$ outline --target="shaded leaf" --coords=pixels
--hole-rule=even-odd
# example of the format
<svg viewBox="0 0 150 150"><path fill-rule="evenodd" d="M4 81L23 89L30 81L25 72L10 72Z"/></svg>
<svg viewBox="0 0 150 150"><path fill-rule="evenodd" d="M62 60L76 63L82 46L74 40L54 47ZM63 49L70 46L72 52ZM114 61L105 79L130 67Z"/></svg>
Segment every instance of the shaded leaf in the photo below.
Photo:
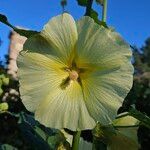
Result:
<svg viewBox="0 0 150 150"><path fill-rule="evenodd" d="M50 148L48 144L41 138L43 137L40 137L28 123L24 122L23 121L20 125L19 123L19 127L21 131L21 133L24 138L24 140L27 140L33 148L34 150L37 146L37 150L43 150L41 149L47 150L51 149Z"/></svg>
<svg viewBox="0 0 150 150"><path fill-rule="evenodd" d="M131 108L129 111L129 115L130 115L139 120L139 122L140 120L142 124L149 128L150 128L150 117L149 117L145 114L144 114L139 111L135 109Z"/></svg>
<svg viewBox="0 0 150 150"><path fill-rule="evenodd" d="M34 120L33 116L25 114L24 118L28 125L33 129L30 130L33 130L34 135L38 137L38 140L40 140L40 144L43 140L45 144L46 143L45 147L46 145L51 149L57 149L58 147L62 147L62 146L66 147L66 150L68 146L69 148L69 144L66 141L66 139L61 131L57 130L58 129L53 129L45 127L44 126L39 124L38 122Z"/></svg>
<svg viewBox="0 0 150 150"><path fill-rule="evenodd" d="M129 112L125 112L121 114L118 115L117 118L121 118L125 116L131 116L135 118L141 122L141 124L149 128L150 128L150 116L149 118L146 114L142 113L139 111L133 108L131 108L130 107Z"/></svg>
<svg viewBox="0 0 150 150"><path fill-rule="evenodd" d="M0 104L0 112L3 111L9 110L8 109L8 104L5 102L1 103Z"/></svg>
<svg viewBox="0 0 150 150"><path fill-rule="evenodd" d="M100 25L104 26L104 27L108 28L107 24L105 23L107 22L104 22L98 19L98 14L94 9L90 9L90 13L89 14L91 15L87 15L94 19L94 21ZM86 0L77 0L78 4L78 5L82 6L87 7L88 3L88 1ZM98 3L103 4L103 0L96 0L96 2L100 2ZM86 14L85 13L85 15L86 15Z"/></svg>
<svg viewBox="0 0 150 150"><path fill-rule="evenodd" d="M78 4L78 5L83 6L87 6L87 0L77 0Z"/></svg>
<svg viewBox="0 0 150 150"><path fill-rule="evenodd" d="M0 150L16 150L18 149L13 146L8 144L3 144L1 145L0 146Z"/></svg>
<svg viewBox="0 0 150 150"><path fill-rule="evenodd" d="M3 93L3 90L0 85L0 97Z"/></svg>
<svg viewBox="0 0 150 150"><path fill-rule="evenodd" d="M107 22L104 22L100 20L99 21L98 14L94 9L91 9L90 15L91 19L92 17L96 23L103 26L103 27L108 28L107 24L105 23Z"/></svg>
<svg viewBox="0 0 150 150"><path fill-rule="evenodd" d="M91 19L92 17L95 21L95 22L99 24L100 22L98 18L98 14L95 10L91 9Z"/></svg>
<svg viewBox="0 0 150 150"><path fill-rule="evenodd" d="M10 27L16 32L22 36L24 36L28 38L31 36L32 36L38 33L37 31L27 30L17 28L9 23L9 22L6 16L1 14L0 15L0 22L1 22Z"/></svg>

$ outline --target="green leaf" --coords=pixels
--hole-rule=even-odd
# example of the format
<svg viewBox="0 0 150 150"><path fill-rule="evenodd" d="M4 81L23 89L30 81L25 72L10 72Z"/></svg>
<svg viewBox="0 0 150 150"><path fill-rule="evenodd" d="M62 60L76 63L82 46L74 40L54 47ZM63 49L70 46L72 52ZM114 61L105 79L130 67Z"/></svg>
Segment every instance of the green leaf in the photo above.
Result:
<svg viewBox="0 0 150 150"><path fill-rule="evenodd" d="M87 6L88 2L88 0L77 0L78 4L78 5L83 6ZM95 0L98 4L103 5L104 1L105 0Z"/></svg>
<svg viewBox="0 0 150 150"><path fill-rule="evenodd" d="M34 120L33 116L25 114L21 114L24 115L24 120L21 125L29 126L27 127L30 129L26 129L29 131L26 133L30 134L26 136L32 136L33 140L33 142L31 143L36 144L38 141L40 145L39 144L40 148L42 145L40 144L44 143L45 147L45 149L49 147L49 149L56 149L60 146L64 146L67 149L66 147L68 147L68 143L66 142L66 138L64 136L62 132L56 129L54 129L48 128L40 124L36 121ZM30 131L32 132L29 132Z"/></svg>
<svg viewBox="0 0 150 150"><path fill-rule="evenodd" d="M8 104L5 102L1 103L0 104L0 112L8 110Z"/></svg>
<svg viewBox="0 0 150 150"><path fill-rule="evenodd" d="M144 114L137 110L133 108L129 109L129 115L130 115L139 120L140 122L141 120L141 124L145 125L146 127L150 128L150 118L145 114Z"/></svg>
<svg viewBox="0 0 150 150"><path fill-rule="evenodd" d="M98 17L98 14L95 10L91 9L91 13L90 17L93 18L96 23L105 27L105 28L109 28L108 27L107 25L106 22L100 21Z"/></svg>
<svg viewBox="0 0 150 150"><path fill-rule="evenodd" d="M1 86L0 87L0 97L3 93L3 90Z"/></svg>
<svg viewBox="0 0 150 150"><path fill-rule="evenodd" d="M98 18L98 14L95 10L91 9L91 19L92 17L95 21L95 22L99 24L100 22Z"/></svg>
<svg viewBox="0 0 150 150"><path fill-rule="evenodd" d="M126 116L131 116L135 118L141 122L139 123L147 127L148 128L150 128L150 119L146 114L142 113L139 111L133 108L131 108L130 107L129 112L126 112L118 115L117 118L122 118Z"/></svg>
<svg viewBox="0 0 150 150"><path fill-rule="evenodd" d="M98 14L94 9L90 9L90 15L87 15L94 19L95 22L100 25L105 26L103 27L108 28L107 24L105 23L107 22L104 22L98 19ZM87 7L88 3L88 0L77 0L78 4L78 5L82 6ZM99 4L103 5L103 1L105 0L96 0L96 2L101 3ZM85 13L85 15L86 15L86 14Z"/></svg>
<svg viewBox="0 0 150 150"><path fill-rule="evenodd" d="M87 0L77 0L78 4L78 5L83 6L87 6Z"/></svg>
<svg viewBox="0 0 150 150"><path fill-rule="evenodd" d="M1 22L10 27L16 32L22 36L24 36L28 38L31 36L35 35L36 34L40 32L30 30L26 30L17 28L11 24L9 22L6 16L2 14L0 14L0 22Z"/></svg>
<svg viewBox="0 0 150 150"><path fill-rule="evenodd" d="M9 84L9 78L5 77L2 79L3 84L6 86Z"/></svg>
<svg viewBox="0 0 150 150"><path fill-rule="evenodd" d="M3 144L1 145L0 146L0 150L16 150L18 149L13 146L8 144Z"/></svg>
<svg viewBox="0 0 150 150"><path fill-rule="evenodd" d="M30 144L33 149L42 150L42 149L49 150L50 148L46 141L41 138L43 137L41 137L35 132L33 127L31 126L26 122L23 122L19 124L19 128L21 133L20 133L21 135L24 139L26 141Z"/></svg>
<svg viewBox="0 0 150 150"><path fill-rule="evenodd" d="M16 32L22 36L24 36L28 38L40 32L29 30L19 29L15 27L16 28L13 28L15 32Z"/></svg>

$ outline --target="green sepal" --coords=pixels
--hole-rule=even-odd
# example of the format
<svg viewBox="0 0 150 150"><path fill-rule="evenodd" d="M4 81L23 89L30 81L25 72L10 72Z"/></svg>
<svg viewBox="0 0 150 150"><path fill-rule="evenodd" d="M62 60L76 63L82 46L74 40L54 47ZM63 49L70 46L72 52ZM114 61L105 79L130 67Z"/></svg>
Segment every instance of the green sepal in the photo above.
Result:
<svg viewBox="0 0 150 150"><path fill-rule="evenodd" d="M114 125L109 124L111 125L108 125L104 126L99 123L97 123L95 128L94 128L92 132L94 137L101 139L101 141L103 141L105 143L109 142L108 141L108 137L112 136L110 135L115 135L116 133L116 131L114 127L112 126Z"/></svg>

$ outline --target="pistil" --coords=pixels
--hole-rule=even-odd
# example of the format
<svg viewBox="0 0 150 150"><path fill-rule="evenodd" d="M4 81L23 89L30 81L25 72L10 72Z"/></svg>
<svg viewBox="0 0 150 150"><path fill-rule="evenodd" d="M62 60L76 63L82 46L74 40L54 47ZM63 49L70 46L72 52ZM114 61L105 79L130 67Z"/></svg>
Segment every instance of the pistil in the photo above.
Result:
<svg viewBox="0 0 150 150"><path fill-rule="evenodd" d="M78 79L79 75L77 71L73 70L71 71L69 71L69 76L70 80L76 81Z"/></svg>

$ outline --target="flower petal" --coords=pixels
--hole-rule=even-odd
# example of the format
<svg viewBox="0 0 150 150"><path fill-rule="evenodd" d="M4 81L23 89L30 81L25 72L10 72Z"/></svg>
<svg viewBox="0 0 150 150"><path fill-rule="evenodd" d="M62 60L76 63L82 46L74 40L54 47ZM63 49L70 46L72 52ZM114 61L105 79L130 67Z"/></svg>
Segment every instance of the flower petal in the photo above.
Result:
<svg viewBox="0 0 150 150"><path fill-rule="evenodd" d="M119 108L122 104L122 102L131 88L133 79L132 74L132 66L131 68L129 63L129 69L125 64L119 67L119 69L103 71L99 71L92 73L88 76L84 78L81 79L82 83L83 89L86 105L89 111L89 112L95 120L99 121L101 124L105 124L109 123L114 119L117 114L118 107Z"/></svg>
<svg viewBox="0 0 150 150"><path fill-rule="evenodd" d="M62 69L64 66L63 64L51 58L51 59L41 54L35 53L26 53L24 54L19 56L18 60L18 64L19 68L18 72L20 84L20 91L22 100L24 104L28 110L34 112L41 101L45 100L44 99L49 93L52 89L54 89L59 86L62 81L62 79L67 77L68 75L67 73L62 70Z"/></svg>
<svg viewBox="0 0 150 150"><path fill-rule="evenodd" d="M131 88L133 80L133 67L130 60L132 54L130 48L118 34L102 27L96 24L91 18L87 17L83 17L78 23L78 27L79 39L77 45L77 65L81 68L85 70L84 72L80 74L81 78L86 105L90 114L95 120L100 121L101 124L107 124L111 122L115 117L117 113L118 108L121 106L122 102Z"/></svg>
<svg viewBox="0 0 150 150"><path fill-rule="evenodd" d="M33 36L26 41L24 45L24 50L28 50L31 52L35 52L50 56L56 57L60 59L64 64L69 65L71 62L74 56L75 45L77 41L77 31L76 24L72 16L67 13L64 13L64 14L53 17L44 27L40 34L35 34L37 35Z"/></svg>
<svg viewBox="0 0 150 150"><path fill-rule="evenodd" d="M89 17L86 16L77 22L78 35L77 49L77 59L78 66L87 65L87 66L92 65L103 67L111 65L111 62L109 61L113 60L113 65L117 66L118 59L118 58L123 57L129 58L130 60L131 54L132 56L131 51L129 45L122 39L118 33L114 32L113 32L109 29L103 28L105 27L100 26L94 22L94 20ZM116 58L116 61L114 61L115 60Z"/></svg>
<svg viewBox="0 0 150 150"><path fill-rule="evenodd" d="M77 41L77 31L76 24L74 20L71 15L67 14L69 13L64 13L64 14L54 17L45 25L43 30L42 30L41 34L48 42L53 48L53 54L60 58L62 62L63 61L66 64L70 63L70 58L72 58L74 54L75 45Z"/></svg>
<svg viewBox="0 0 150 150"><path fill-rule="evenodd" d="M66 89L62 89L60 85L61 85L62 81L68 77L68 73L63 70L65 69L72 60L74 53L74 49L77 38L77 31L75 23L73 19L70 15L65 13L65 14L57 16L50 20L41 33L36 35L32 37L27 40L24 46L24 50L27 50L27 53L23 54L18 60L19 68L19 73L21 88L20 86L21 97L26 107L29 111L35 112L35 118L45 125L56 128L68 128L72 130L85 129L91 129L95 126L95 121L91 118L88 112L83 99L83 94L80 85L77 83L73 83L68 87ZM77 92L73 90L77 88ZM59 105L60 109L56 109Z"/></svg>
<svg viewBox="0 0 150 150"><path fill-rule="evenodd" d="M45 100L46 101L42 101L42 102L35 113L35 118L40 122L49 127L52 127L60 129L65 128L67 128L74 131L79 130L90 129L94 128L95 124L95 122L90 116L85 105L83 98L82 90L79 84L75 81L73 81L70 85L63 90L60 88L53 89L49 94Z"/></svg>
<svg viewBox="0 0 150 150"><path fill-rule="evenodd" d="M92 79L90 80L82 80L83 89L85 101L87 107L90 114L95 120L95 121L99 121L102 124L107 124L109 123L115 118L117 110L121 105L120 97L115 93L112 92L111 89L107 89L103 88L97 80L92 80Z"/></svg>

